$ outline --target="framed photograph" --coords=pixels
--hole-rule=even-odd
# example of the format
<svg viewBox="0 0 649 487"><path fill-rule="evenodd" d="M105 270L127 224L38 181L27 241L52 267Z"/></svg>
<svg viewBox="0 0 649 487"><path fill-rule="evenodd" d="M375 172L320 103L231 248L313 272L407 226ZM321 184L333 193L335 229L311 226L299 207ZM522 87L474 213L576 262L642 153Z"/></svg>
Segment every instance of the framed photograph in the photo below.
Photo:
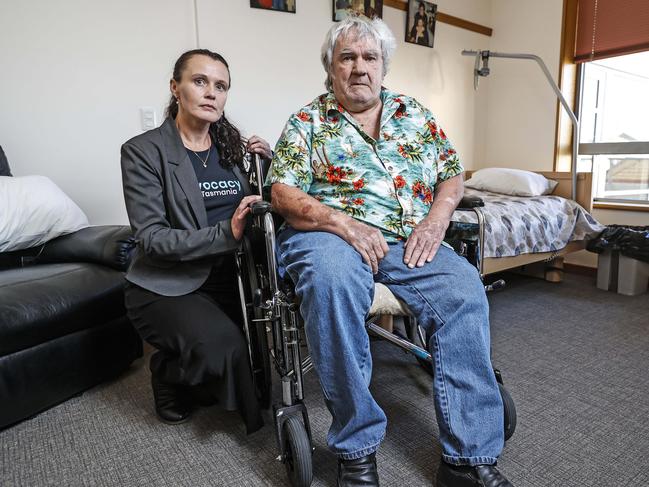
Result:
<svg viewBox="0 0 649 487"><path fill-rule="evenodd" d="M341 21L350 14L353 13L361 14L371 18L375 17L382 18L383 0L332 0L333 10L333 21Z"/></svg>
<svg viewBox="0 0 649 487"><path fill-rule="evenodd" d="M408 14L406 18L406 22L405 41L408 42L432 48L434 43L435 25L437 9L437 5L428 1L420 0L409 0L408 10Z"/></svg>
<svg viewBox="0 0 649 487"><path fill-rule="evenodd" d="M296 0L250 0L250 7L254 8L258 8L270 10L274 10L283 12L294 13L296 12Z"/></svg>

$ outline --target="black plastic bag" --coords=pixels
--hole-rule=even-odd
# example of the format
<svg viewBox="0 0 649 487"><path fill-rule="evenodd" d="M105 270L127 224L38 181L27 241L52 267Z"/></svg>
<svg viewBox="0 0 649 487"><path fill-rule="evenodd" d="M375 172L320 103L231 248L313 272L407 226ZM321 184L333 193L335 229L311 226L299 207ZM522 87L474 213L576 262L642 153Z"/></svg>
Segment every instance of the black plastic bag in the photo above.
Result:
<svg viewBox="0 0 649 487"><path fill-rule="evenodd" d="M642 261L649 262L649 226L635 226L609 225L598 237L590 241L587 245L587 249L597 253L601 253L607 250L614 251L619 251L622 255Z"/></svg>

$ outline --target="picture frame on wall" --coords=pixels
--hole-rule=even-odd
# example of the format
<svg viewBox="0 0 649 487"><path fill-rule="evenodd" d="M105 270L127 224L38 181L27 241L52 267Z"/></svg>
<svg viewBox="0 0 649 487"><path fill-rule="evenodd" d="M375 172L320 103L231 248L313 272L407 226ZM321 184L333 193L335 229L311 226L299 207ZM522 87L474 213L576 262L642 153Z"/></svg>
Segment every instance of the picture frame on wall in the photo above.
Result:
<svg viewBox="0 0 649 487"><path fill-rule="evenodd" d="M333 12L333 21L341 21L349 15L354 13L364 15L370 18L377 17L382 19L383 4L383 0L332 0Z"/></svg>
<svg viewBox="0 0 649 487"><path fill-rule="evenodd" d="M296 13L296 0L250 0L250 8L257 8L284 12L291 13Z"/></svg>
<svg viewBox="0 0 649 487"><path fill-rule="evenodd" d="M409 0L408 9L408 14L406 18L405 42L421 45L432 48L434 44L435 29L437 9L437 5L431 2L423 0Z"/></svg>

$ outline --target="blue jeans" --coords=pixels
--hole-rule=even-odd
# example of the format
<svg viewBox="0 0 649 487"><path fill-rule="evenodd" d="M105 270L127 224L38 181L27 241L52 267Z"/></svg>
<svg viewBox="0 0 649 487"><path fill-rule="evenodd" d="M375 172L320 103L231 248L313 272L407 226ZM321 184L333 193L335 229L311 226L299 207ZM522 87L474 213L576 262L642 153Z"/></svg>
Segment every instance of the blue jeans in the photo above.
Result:
<svg viewBox="0 0 649 487"><path fill-rule="evenodd" d="M336 235L325 232L300 232L287 227L277 236L279 268L287 272L295 284L296 295L301 299L300 311L304 319L307 339L326 402L333 419L327 438L328 447L341 458L352 459L368 455L377 449L385 434L387 418L369 391L372 369L369 340L364 324L374 295L374 282L382 282L401 300L406 302L423 327L432 332L429 347L434 359L434 399L444 461L459 465L494 464L504 446L503 405L490 361L490 344L487 300L477 271L471 264L442 245L433 261L420 268L409 269L403 262L403 243L391 244L387 256L380 262L378 275L374 275L356 250Z"/></svg>

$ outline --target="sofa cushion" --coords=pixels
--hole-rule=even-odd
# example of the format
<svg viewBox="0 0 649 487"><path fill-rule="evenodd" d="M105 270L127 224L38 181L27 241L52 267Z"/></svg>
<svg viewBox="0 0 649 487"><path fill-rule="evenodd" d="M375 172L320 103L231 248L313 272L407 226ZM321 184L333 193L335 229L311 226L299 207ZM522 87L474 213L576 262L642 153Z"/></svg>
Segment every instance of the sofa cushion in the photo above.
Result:
<svg viewBox="0 0 649 487"><path fill-rule="evenodd" d="M64 263L31 266L0 271L0 357L88 327L93 323L103 323L118 317L124 314L123 293L124 278L121 272L100 265L84 263Z"/></svg>

